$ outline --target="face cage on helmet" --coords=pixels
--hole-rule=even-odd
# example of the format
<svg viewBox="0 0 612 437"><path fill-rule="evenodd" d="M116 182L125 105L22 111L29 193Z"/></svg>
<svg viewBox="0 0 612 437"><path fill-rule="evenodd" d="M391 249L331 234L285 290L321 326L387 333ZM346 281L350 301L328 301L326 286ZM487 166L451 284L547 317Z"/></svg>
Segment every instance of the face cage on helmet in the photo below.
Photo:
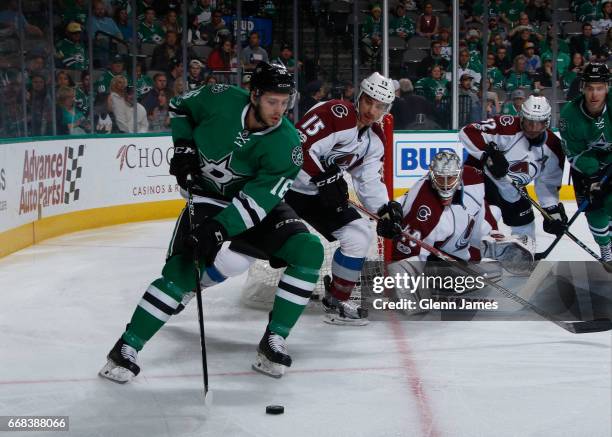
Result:
<svg viewBox="0 0 612 437"><path fill-rule="evenodd" d="M431 168L429 171L429 178L433 186L443 200L447 200L453 197L459 186L461 181L461 175L462 171L458 170L456 174L448 175L436 175ZM443 177L445 180L444 187L437 182L436 177ZM450 177L456 177L455 183L448 184L446 179Z"/></svg>

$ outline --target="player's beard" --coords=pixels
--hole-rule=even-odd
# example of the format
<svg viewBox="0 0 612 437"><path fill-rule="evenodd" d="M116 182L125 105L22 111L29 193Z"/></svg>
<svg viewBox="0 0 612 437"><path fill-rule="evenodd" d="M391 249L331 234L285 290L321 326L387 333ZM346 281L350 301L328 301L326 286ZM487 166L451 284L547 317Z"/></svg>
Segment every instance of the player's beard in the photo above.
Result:
<svg viewBox="0 0 612 437"><path fill-rule="evenodd" d="M256 121L263 126L264 129L273 126L273 124L270 124L265 121L262 115L260 105L259 103L255 103L257 104L252 104L252 107L254 111L254 116Z"/></svg>

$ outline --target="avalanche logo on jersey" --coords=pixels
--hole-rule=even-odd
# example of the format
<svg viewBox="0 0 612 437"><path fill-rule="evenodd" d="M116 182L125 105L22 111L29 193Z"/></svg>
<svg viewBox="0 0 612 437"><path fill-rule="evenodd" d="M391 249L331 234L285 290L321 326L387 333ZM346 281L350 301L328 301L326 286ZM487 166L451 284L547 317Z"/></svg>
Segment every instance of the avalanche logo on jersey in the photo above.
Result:
<svg viewBox="0 0 612 437"><path fill-rule="evenodd" d="M459 251L467 247L471 238L473 230L474 230L475 222L474 216L468 214L468 222L466 228L460 237L456 241L455 246Z"/></svg>
<svg viewBox="0 0 612 437"><path fill-rule="evenodd" d="M213 183L217 189L223 193L228 185L245 177L246 176L238 173L231 169L232 152L217 161L207 159L201 155L202 161L201 170L205 179Z"/></svg>
<svg viewBox="0 0 612 437"><path fill-rule="evenodd" d="M340 169L345 169L349 168L352 163L357 159L357 155L353 153L346 153L342 151L336 151L332 150L324 159L325 164L325 168L328 168L334 164L336 164Z"/></svg>
<svg viewBox="0 0 612 437"><path fill-rule="evenodd" d="M345 105L337 104L332 106L331 110L334 115L338 118L343 118L347 116L348 116L348 109Z"/></svg>
<svg viewBox="0 0 612 437"><path fill-rule="evenodd" d="M521 161L510 161L508 169L508 176L522 186L529 184L533 180L537 174L537 168L534 164L527 161Z"/></svg>
<svg viewBox="0 0 612 437"><path fill-rule="evenodd" d="M428 220L428 219L432 214L431 209L426 205L421 205L418 210L416 216L418 221L424 222Z"/></svg>

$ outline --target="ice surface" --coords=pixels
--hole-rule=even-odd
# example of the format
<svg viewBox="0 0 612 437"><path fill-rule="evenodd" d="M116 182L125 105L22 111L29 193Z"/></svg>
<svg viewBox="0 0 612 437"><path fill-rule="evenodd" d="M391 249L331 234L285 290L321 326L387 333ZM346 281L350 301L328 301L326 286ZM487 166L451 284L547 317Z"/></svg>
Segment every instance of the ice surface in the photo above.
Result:
<svg viewBox="0 0 612 437"><path fill-rule="evenodd" d="M267 320L266 312L244 308L239 302L241 276L204 293L205 321L211 387L214 393L214 406L208 411L203 406L199 336L195 303L173 319L149 342L138 358L143 372L130 384L118 385L96 376L105 361L105 356L123 330L147 285L159 275L174 220L123 225L76 233L53 239L0 259L0 415L70 415L70 431L59 436L274 436L361 437L414 436L569 436L610 437L611 433L611 332L580 335L569 334L549 322L409 322L393 319L363 327L341 327L324 324L316 307L307 311L288 339L294 365L280 381L252 372L250 365ZM564 259L589 259L589 255L564 238L550 258ZM596 250L583 216L571 228ZM266 416L265 405L284 404L285 415ZM552 242L552 236L538 236L539 251ZM48 431L29 435L56 436ZM567 204L568 216L576 208Z"/></svg>

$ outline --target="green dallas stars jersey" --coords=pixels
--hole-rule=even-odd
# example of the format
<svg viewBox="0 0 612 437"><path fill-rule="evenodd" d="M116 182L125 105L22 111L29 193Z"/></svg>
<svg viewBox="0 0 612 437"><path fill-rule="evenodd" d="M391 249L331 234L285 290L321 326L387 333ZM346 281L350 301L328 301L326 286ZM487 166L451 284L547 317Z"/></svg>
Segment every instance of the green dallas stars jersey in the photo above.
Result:
<svg viewBox="0 0 612 437"><path fill-rule="evenodd" d="M61 61L64 68L74 70L84 70L88 68L89 63L86 50L83 44L74 42L68 39L64 39L56 44L56 58Z"/></svg>
<svg viewBox="0 0 612 437"><path fill-rule="evenodd" d="M225 228L230 236L241 233L260 222L281 200L293 182L303 163L301 144L297 131L284 116L279 124L260 132L249 133L244 127L249 101L249 93L234 86L217 84L199 88L172 99L170 103L172 135L175 146L195 144L199 152L200 174L194 177L194 193L231 203L215 217Z"/></svg>
<svg viewBox="0 0 612 437"><path fill-rule="evenodd" d="M595 174L606 165L612 162L612 115L610 111L612 107L612 95L608 94L607 103L602 114L598 118L594 118L587 114L583 106L584 96L581 96L566 104L561 112L559 127L564 151L571 165L586 176L590 176Z"/></svg>

